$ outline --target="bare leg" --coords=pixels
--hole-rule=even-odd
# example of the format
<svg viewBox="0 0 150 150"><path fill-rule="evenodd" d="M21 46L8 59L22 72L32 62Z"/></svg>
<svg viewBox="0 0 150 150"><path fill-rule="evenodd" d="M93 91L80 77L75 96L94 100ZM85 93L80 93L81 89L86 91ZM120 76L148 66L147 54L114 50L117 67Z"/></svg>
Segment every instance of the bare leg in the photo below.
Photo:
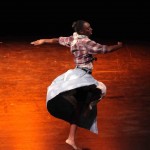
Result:
<svg viewBox="0 0 150 150"><path fill-rule="evenodd" d="M75 136L77 129L77 125L73 124L71 124L70 129L69 135L67 141L66 139L66 143L73 147L74 150L82 150L76 146L75 141Z"/></svg>

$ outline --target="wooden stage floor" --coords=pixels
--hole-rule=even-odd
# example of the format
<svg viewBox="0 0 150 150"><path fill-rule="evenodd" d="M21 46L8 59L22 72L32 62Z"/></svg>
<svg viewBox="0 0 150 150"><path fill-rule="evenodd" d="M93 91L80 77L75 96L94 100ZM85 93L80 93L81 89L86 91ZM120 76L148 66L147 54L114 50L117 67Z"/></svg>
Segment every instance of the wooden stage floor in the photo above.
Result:
<svg viewBox="0 0 150 150"><path fill-rule="evenodd" d="M52 116L47 112L46 105L46 96L47 88L53 79L62 73L74 67L73 58L68 48L61 46L44 44L46 45L36 46L30 45L30 41L16 41L18 40L0 43L0 150L72 150L65 143L69 130L69 124ZM99 134L97 135L79 127L76 138L77 144L85 150L150 150L150 44L147 42L131 41L126 41L126 42L123 48L115 52L103 55L97 55L98 61L94 62L94 67L93 76L98 80L106 84L107 88L107 95L98 105L98 122ZM112 44L114 42L110 41L108 42Z"/></svg>

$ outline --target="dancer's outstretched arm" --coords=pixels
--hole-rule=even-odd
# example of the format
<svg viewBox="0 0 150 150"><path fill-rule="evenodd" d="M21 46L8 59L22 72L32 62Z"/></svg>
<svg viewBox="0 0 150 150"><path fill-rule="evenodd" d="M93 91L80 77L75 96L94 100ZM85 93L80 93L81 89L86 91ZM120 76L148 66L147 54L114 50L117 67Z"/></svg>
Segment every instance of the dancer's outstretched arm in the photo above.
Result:
<svg viewBox="0 0 150 150"><path fill-rule="evenodd" d="M52 38L50 39L41 39L31 42L31 44L36 45L41 45L47 43L52 44L59 43L59 39L57 38Z"/></svg>

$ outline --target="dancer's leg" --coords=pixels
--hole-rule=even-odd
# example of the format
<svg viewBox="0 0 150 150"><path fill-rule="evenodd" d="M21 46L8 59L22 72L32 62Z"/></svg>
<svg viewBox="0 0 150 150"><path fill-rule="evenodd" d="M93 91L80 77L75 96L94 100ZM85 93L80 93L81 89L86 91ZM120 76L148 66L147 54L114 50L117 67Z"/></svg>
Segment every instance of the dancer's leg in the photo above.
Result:
<svg viewBox="0 0 150 150"><path fill-rule="evenodd" d="M81 149L77 147L75 143L75 137L77 129L77 125L73 124L71 124L70 129L69 135L67 141L66 139L66 143L73 147L74 150L79 150Z"/></svg>

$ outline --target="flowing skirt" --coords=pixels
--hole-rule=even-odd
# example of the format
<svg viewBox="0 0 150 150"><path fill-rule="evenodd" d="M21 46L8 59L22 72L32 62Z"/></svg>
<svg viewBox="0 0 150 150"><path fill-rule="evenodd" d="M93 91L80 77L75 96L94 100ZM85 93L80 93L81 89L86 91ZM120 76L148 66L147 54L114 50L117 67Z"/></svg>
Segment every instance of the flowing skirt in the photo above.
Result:
<svg viewBox="0 0 150 150"><path fill-rule="evenodd" d="M47 91L46 105L49 113L55 117L66 121L70 123L71 124L75 124L80 127L83 128L87 129L94 133L98 133L97 122L97 105L91 105L93 101L94 102L98 102L106 93L106 86L101 82L99 82L93 78L93 76L78 68L74 68L76 69L71 69L57 77L51 84L48 88Z"/></svg>

